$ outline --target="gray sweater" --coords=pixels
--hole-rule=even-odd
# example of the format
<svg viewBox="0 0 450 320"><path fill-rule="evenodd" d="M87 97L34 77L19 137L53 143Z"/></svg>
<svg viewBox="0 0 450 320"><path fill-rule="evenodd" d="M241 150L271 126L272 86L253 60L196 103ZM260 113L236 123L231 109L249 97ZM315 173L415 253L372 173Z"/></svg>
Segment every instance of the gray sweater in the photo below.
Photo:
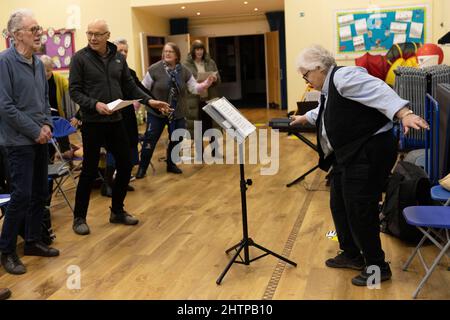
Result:
<svg viewBox="0 0 450 320"><path fill-rule="evenodd" d="M36 144L35 140L39 137L42 126L46 124L52 126L50 111L50 106L48 100L48 84L44 67L40 59L33 55L33 63L31 66L17 51L13 45L10 48L0 53L0 145L7 146L20 146Z"/></svg>
<svg viewBox="0 0 450 320"><path fill-rule="evenodd" d="M163 101L168 102L169 90L169 83L170 79L165 69L162 61L158 61L149 67L148 72L153 81L151 88L147 88L155 99ZM187 113L186 106L187 83L192 76L191 72L185 67L186 66L181 65L181 72L180 95L178 100L178 104L175 110L175 119L185 118ZM147 111L151 112L155 116L163 118L163 116L159 112L152 108L147 108Z"/></svg>

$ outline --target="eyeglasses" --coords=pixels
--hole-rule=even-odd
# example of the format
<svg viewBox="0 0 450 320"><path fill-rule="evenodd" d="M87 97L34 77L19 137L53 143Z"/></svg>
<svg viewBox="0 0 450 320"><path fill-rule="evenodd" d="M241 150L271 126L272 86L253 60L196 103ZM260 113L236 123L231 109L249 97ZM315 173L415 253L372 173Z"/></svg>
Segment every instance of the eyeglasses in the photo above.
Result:
<svg viewBox="0 0 450 320"><path fill-rule="evenodd" d="M308 75L312 70L309 70L302 76L304 80L308 83L310 83L307 77Z"/></svg>
<svg viewBox="0 0 450 320"><path fill-rule="evenodd" d="M107 32L101 33L86 32L87 37L90 39L94 37L96 38L100 38L104 36L108 33L109 33L108 30Z"/></svg>
<svg viewBox="0 0 450 320"><path fill-rule="evenodd" d="M37 25L36 25L32 27L31 27L28 29L21 29L24 31L29 31L34 35L39 34L43 32L43 28L41 26Z"/></svg>
<svg viewBox="0 0 450 320"><path fill-rule="evenodd" d="M168 53L172 54L176 52L172 50L171 50L164 50L163 53L166 54L170 54Z"/></svg>

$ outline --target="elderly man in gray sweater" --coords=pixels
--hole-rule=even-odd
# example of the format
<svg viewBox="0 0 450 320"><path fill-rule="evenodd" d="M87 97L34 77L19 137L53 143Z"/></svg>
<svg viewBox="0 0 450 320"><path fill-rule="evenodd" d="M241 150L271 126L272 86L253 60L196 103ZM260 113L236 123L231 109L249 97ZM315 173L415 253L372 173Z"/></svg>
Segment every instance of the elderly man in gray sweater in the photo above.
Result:
<svg viewBox="0 0 450 320"><path fill-rule="evenodd" d="M9 35L15 40L11 47L0 54L0 145L5 147L11 180L11 198L6 212L0 239L1 263L7 272L13 274L22 274L26 272L26 268L20 260L16 252L17 235L21 226L25 223L25 238L24 255L51 257L59 255L59 251L46 245L41 242L41 224L45 203L48 196L48 183L47 176L48 156L47 143L52 137L52 124L48 99L48 87L43 63L33 54L39 50L41 43L42 28L38 25L31 11L25 10L19 10L10 15L7 27Z"/></svg>

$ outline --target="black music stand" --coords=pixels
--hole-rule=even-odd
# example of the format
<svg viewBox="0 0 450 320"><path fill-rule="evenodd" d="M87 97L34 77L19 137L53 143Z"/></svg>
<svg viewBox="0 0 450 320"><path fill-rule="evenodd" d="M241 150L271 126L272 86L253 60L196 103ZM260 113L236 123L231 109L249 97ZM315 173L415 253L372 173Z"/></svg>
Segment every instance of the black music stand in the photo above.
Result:
<svg viewBox="0 0 450 320"><path fill-rule="evenodd" d="M252 238L249 237L248 232L247 209L246 193L247 187L252 185L253 183L251 179L245 179L244 160L244 145L246 136L237 134L235 137L239 147L240 180L241 203L242 215L243 239L238 243L225 251L227 255L232 251L236 250L234 255L216 281L219 286L226 274L234 263L248 265L252 262L268 255L272 255L296 267L297 264L282 256L254 242ZM213 104L209 104L203 108L221 127L228 131L233 124L223 115L226 113L220 113L219 109L215 108ZM265 252L265 253L250 260L249 249L250 245ZM241 117L241 119L248 122L239 112L238 110L233 107L231 108ZM239 255L243 249L244 251L244 259ZM235 132L239 133L239 129L233 128ZM238 256L241 261L237 261ZM223 99L229 103L224 97Z"/></svg>
<svg viewBox="0 0 450 320"><path fill-rule="evenodd" d="M226 254L229 254L231 251L236 250L234 255L225 268L219 277L216 282L219 285L226 274L231 267L233 263L248 265L252 262L270 254L281 260L282 260L296 267L296 263L264 247L254 242L253 239L248 236L247 211L246 194L247 186L252 186L252 180L250 179L246 180L245 177L243 155L243 142L239 146L240 168L240 181L241 201L242 213L243 235L242 240L237 244L226 250ZM265 253L250 260L249 251L249 247L251 246L255 247L265 252ZM242 250L244 250L244 259L239 255ZM236 261L238 257L242 260L240 261Z"/></svg>

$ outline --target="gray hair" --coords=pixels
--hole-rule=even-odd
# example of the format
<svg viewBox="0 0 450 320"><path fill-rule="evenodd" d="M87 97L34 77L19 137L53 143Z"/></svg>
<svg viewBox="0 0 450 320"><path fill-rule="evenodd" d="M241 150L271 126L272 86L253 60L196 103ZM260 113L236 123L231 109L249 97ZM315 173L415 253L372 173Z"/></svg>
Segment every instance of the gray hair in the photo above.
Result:
<svg viewBox="0 0 450 320"><path fill-rule="evenodd" d="M49 66L53 67L55 66L54 62L50 56L46 55L42 55L40 58L40 59L46 67Z"/></svg>
<svg viewBox="0 0 450 320"><path fill-rule="evenodd" d="M129 46L128 45L128 43L126 39L124 38L119 38L117 39L113 42L116 46L120 44L125 45Z"/></svg>
<svg viewBox="0 0 450 320"><path fill-rule="evenodd" d="M19 9L15 11L10 15L7 25L7 29L9 36L14 37L15 33L23 28L23 19L26 17L34 17L34 15L32 11L28 9Z"/></svg>
<svg viewBox="0 0 450 320"><path fill-rule="evenodd" d="M296 62L297 71L300 71L300 68L307 70L314 70L318 68L322 70L327 71L333 66L337 64L334 58L331 53L321 46L319 45L314 45L310 47L305 49L301 52L297 58L297 64Z"/></svg>

